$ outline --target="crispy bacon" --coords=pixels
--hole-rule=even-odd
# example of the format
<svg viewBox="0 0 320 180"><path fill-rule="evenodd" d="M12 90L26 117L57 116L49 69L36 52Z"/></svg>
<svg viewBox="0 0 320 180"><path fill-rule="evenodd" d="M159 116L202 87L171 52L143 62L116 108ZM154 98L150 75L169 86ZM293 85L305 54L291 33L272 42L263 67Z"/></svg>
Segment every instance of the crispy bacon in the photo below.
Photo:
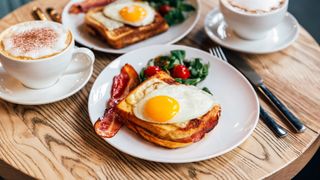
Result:
<svg viewBox="0 0 320 180"><path fill-rule="evenodd" d="M109 4L115 0L85 0L81 2L73 4L69 10L69 13L74 14L78 14L83 12L87 12L89 9L101 6L104 6Z"/></svg>
<svg viewBox="0 0 320 180"><path fill-rule="evenodd" d="M111 91L111 96L107 103L107 109L106 109L103 117L96 121L95 126L94 124L95 131L98 135L104 138L110 138L114 136L120 129L123 125L123 122L120 117L115 111L115 109L116 105L128 95L130 91L136 87L139 83L139 77L137 73L131 65L127 64L121 68L121 73L113 78L113 83Z"/></svg>
<svg viewBox="0 0 320 180"><path fill-rule="evenodd" d="M109 138L114 136L119 130L122 126L123 124L121 121L121 120L117 114L114 110L114 108L108 108L110 109L106 109L104 116L101 119L97 120L94 126L96 133L100 136L104 138Z"/></svg>
<svg viewBox="0 0 320 180"><path fill-rule="evenodd" d="M123 96L127 95L127 92L124 92L128 89L127 86L128 84L130 79L128 74L121 71L121 73L113 78L113 83L111 93L111 97L107 103L107 107L111 107L111 108L118 104L123 98Z"/></svg>
<svg viewBox="0 0 320 180"><path fill-rule="evenodd" d="M201 130L193 134L189 137L187 137L182 139L178 139L175 141L179 142L183 142L185 143L192 142L197 142L203 138L205 134L211 131L218 123L218 119L217 118L219 117L215 117L211 118L207 123L206 121L205 127ZM188 128L190 128L189 126Z"/></svg>

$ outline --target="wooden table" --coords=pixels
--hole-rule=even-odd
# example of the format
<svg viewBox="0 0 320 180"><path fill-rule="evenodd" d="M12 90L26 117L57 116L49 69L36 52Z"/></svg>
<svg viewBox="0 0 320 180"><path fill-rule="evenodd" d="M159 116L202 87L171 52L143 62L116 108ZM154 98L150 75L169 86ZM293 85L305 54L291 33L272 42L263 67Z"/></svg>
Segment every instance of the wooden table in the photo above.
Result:
<svg viewBox="0 0 320 180"><path fill-rule="evenodd" d="M276 53L265 55L243 55L249 62L264 78L267 86L295 112L307 126L307 130L301 134L294 134L291 128L287 128L290 133L286 138L280 139L275 137L261 120L254 132L242 145L230 152L219 157L197 163L177 164L166 164L144 161L122 153L109 145L95 134L88 116L87 107L88 95L94 81L101 70L118 56L96 52L96 59L93 76L90 81L81 91L69 98L60 102L41 106L25 106L13 104L0 100L0 176L7 177L23 178L30 177L45 179L103 179L107 178L118 179L130 178L139 179L169 179L189 178L202 179L206 178L215 179L253 179L282 177L286 179L294 176L311 158L319 146L320 125L319 121L320 113L320 48L313 38L302 27L297 41L287 49ZM0 22L0 31L19 22L33 19L30 13L33 7L37 5L43 9L50 6L61 10L68 0L43 0L41 1L34 1L20 8L3 18ZM185 38L178 43L194 46L206 50L213 44L206 35L203 29L204 18L210 9L217 6L219 0L202 0L201 19L194 30ZM262 103L272 115L282 126L290 127L283 122L283 118L271 108L269 104Z"/></svg>

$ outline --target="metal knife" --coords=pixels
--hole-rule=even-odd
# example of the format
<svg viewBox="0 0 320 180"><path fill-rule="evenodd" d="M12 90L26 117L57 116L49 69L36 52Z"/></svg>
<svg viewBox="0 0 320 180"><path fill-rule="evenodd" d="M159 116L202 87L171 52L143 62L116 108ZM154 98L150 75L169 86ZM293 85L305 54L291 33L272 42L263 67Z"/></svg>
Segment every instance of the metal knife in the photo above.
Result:
<svg viewBox="0 0 320 180"><path fill-rule="evenodd" d="M265 124L279 137L282 138L286 136L287 136L287 132L284 128L274 121L274 120L260 105L260 115Z"/></svg>
<svg viewBox="0 0 320 180"><path fill-rule="evenodd" d="M302 122L281 102L268 88L264 85L263 80L246 62L246 61L239 56L228 50L225 50L225 53L229 62L241 72L262 94L266 96L269 101L275 106L288 121L292 126L298 133L304 132L306 128Z"/></svg>

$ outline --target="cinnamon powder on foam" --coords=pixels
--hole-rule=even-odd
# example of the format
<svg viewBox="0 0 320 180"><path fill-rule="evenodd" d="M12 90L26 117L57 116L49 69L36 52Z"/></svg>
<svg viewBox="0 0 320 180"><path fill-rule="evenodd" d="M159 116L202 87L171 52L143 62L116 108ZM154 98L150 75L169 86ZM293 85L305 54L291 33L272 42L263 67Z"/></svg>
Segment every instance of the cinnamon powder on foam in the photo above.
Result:
<svg viewBox="0 0 320 180"><path fill-rule="evenodd" d="M18 34L14 35L13 38L13 46L21 50L21 51L25 53L28 52L35 50L39 50L44 47L50 47L55 43L53 42L57 41L58 35L54 30L50 28L45 27L43 28L38 28Z"/></svg>

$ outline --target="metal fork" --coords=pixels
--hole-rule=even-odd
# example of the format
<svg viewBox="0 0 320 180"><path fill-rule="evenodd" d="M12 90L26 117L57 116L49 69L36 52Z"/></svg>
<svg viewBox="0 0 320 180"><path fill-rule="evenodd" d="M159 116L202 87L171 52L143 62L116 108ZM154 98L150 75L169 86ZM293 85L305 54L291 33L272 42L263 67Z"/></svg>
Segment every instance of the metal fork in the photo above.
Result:
<svg viewBox="0 0 320 180"><path fill-rule="evenodd" d="M269 128L279 137L283 137L287 136L287 131L281 126L277 123L276 122L260 105L260 116L264 121ZM214 47L209 49L210 54L226 62L228 62L228 61L221 47L219 46Z"/></svg>

